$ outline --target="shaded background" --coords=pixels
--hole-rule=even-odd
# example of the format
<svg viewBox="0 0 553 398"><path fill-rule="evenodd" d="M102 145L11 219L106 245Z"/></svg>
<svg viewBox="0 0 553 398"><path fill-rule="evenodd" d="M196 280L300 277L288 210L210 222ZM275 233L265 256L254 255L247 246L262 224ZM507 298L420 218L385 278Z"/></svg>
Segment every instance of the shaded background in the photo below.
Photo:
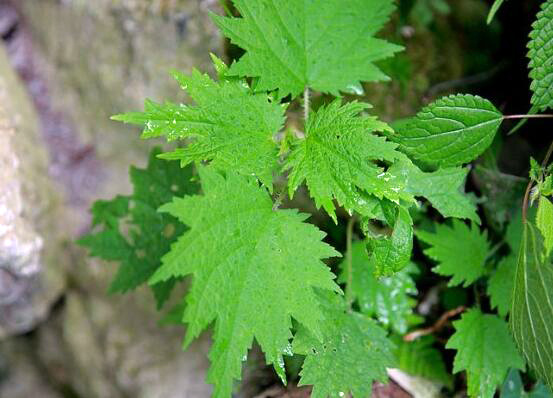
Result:
<svg viewBox="0 0 553 398"><path fill-rule="evenodd" d="M72 242L89 228L88 208L93 200L129 192L128 166L145 164L151 143L139 141L138 130L108 120L112 114L141 109L144 97L186 101L186 97L167 73L172 68L188 71L193 67L212 73L209 51L229 61L240 55L240 51L224 41L208 17L208 11L222 13L218 0L0 0L0 165L0 398L120 397L169 398L209 396L210 388L204 381L210 337L204 336L185 352L179 351L182 329L172 326L159 326L151 295L145 288L125 296L107 296L106 289L115 267L90 258ZM530 97L526 53L527 36L541 0L506 1L491 26L484 24L491 0L400 0L396 14L382 35L405 46L407 51L381 65L393 79L391 83L365 86L366 100L374 105L374 113L389 121L413 115L423 105L436 98L454 92L476 93L489 99L506 114L526 113ZM483 209L490 229L499 231L514 209L519 187L527 173L530 154L541 160L551 132L546 121L531 121L514 136L505 137L511 124L505 123L492 149L481 159L468 184L475 193L490 199ZM265 396L307 396L308 392L278 389L272 370L256 370L263 359L254 352L246 365L245 384L238 396L249 397L266 392ZM403 397L410 396L394 385L377 387L376 397ZM343 230L329 231L339 249L343 247ZM435 281L422 279L419 284L421 299Z"/></svg>

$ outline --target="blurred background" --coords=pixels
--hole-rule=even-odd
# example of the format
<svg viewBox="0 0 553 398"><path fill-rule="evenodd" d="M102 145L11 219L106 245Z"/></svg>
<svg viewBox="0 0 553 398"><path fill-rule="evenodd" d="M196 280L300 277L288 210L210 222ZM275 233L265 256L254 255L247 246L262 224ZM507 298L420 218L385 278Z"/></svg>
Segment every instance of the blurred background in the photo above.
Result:
<svg viewBox="0 0 553 398"><path fill-rule="evenodd" d="M151 143L139 140L139 130L110 120L109 115L142 108L144 99L186 101L186 97L169 75L169 69L212 71L209 51L230 62L241 52L225 41L210 20L208 12L223 13L219 0L0 0L0 398L122 397L169 398L210 396L210 386L204 382L210 336L204 336L183 353L180 349L182 330L176 326L161 326L150 294L145 288L124 296L105 293L115 267L88 257L73 241L88 230L90 222L88 209L93 200L130 192L128 165L144 166ZM365 99L374 105L374 113L389 121L415 114L421 106L438 97L455 92L479 94L489 99L506 114L527 113L530 97L526 53L527 36L541 0L506 1L491 25L484 23L492 0L402 0L384 35L407 48L404 53L380 65L392 78L392 83L365 85ZM472 190L488 197L489 225L504 223L528 169L528 156L540 157L547 144L547 122L530 121L517 134L507 137L508 123L468 181ZM262 360L252 353L239 397L308 396L308 391L273 387L278 382L271 371L255 370ZM375 387L375 397L406 397L410 396L394 384Z"/></svg>

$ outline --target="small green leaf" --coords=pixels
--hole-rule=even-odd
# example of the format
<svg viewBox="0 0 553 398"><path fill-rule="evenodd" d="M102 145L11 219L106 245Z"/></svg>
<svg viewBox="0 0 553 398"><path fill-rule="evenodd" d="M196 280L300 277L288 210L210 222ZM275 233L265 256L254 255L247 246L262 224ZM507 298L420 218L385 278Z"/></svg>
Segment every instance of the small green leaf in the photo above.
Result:
<svg viewBox="0 0 553 398"><path fill-rule="evenodd" d="M430 104L426 107L413 118L396 126L396 133L387 135L391 140L400 144L400 149L414 159L426 165L443 167L461 165L475 159L489 147L502 121L503 116L490 101L477 96L460 94L442 98Z"/></svg>
<svg viewBox="0 0 553 398"><path fill-rule="evenodd" d="M407 331L409 317L413 314L413 308L417 303L412 296L416 294L417 290L414 282L410 275L417 272L416 266L412 264L394 275L387 278L378 279L374 276L375 266L374 259L369 257L366 251L364 241L353 242L352 249L352 275L351 282L352 299L357 301L360 312L368 316L374 316L385 326L390 327L398 333L402 334ZM339 281L347 284L347 261L340 262L340 271Z"/></svg>
<svg viewBox="0 0 553 398"><path fill-rule="evenodd" d="M509 368L524 369L524 361L518 352L506 322L495 315L484 314L476 309L471 309L462 315L461 319L453 323L456 331L447 343L446 348L457 350L454 362L454 373L466 370L467 374L468 393L470 397L479 398L492 398L498 385L503 382Z"/></svg>
<svg viewBox="0 0 553 398"><path fill-rule="evenodd" d="M184 195L197 193L200 184L191 182L193 167L181 168L177 162L171 162L159 159L160 149L155 147L150 154L150 158L146 169L131 167L130 176L133 187L133 194L129 196L118 196L111 200L99 200L92 205L93 225L99 231L94 231L80 239L78 243L90 249L91 256L119 262L119 269L108 290L113 293L123 293L134 289L147 281L161 264L161 258L169 249L170 245L186 228L171 215L158 213L158 207L171 200L174 195ZM159 309L166 300L175 283L173 279L151 286Z"/></svg>
<svg viewBox="0 0 553 398"><path fill-rule="evenodd" d="M473 224L470 228L465 223L454 219L452 223L451 227L445 224L437 224L435 233L420 230L416 232L417 238L432 246L423 250L425 255L438 262L438 266L434 267L433 271L441 275L452 276L448 286L453 286L461 284L465 287L471 284L486 273L485 264L486 258L489 251L489 245L486 232L481 233L478 227Z"/></svg>
<svg viewBox="0 0 553 398"><path fill-rule="evenodd" d="M336 222L334 200L350 211L356 210L363 215L373 214L370 197L386 198L392 201L412 200L411 195L405 193L400 181L375 162L380 161L392 162L406 156L396 150L397 144L388 141L383 137L378 136L373 132L390 130L388 125L370 116L359 116L361 112L369 107L367 104L352 102L342 105L339 99L330 104L322 107L310 115L306 128L306 138L298 142L286 161L285 170L291 169L288 184L291 197L298 186L305 180L317 207L323 207Z"/></svg>
<svg viewBox="0 0 553 398"><path fill-rule="evenodd" d="M284 381L283 355L290 353L289 340L291 336L292 317L320 338L322 334L320 325L323 317L314 288L336 291L340 290L333 280L334 276L320 260L340 254L321 240L326 235L313 225L303 222L309 216L290 209L274 210L270 195L253 179L232 172L223 177L209 166L200 168L203 195L189 196L177 198L160 209L174 216L190 228L171 246L171 250L162 258L162 265L150 279L150 283L157 283L173 278L192 276L190 287L187 294L183 320L187 325L185 341L186 346L211 324L215 323L212 346L210 352L211 367L208 373L208 381L215 384L214 397L230 397L234 380L240 378L243 361L255 338L265 354L266 362L272 365Z"/></svg>
<svg viewBox="0 0 553 398"><path fill-rule="evenodd" d="M511 306L515 279L515 274L517 263L517 255L511 254L502 259L488 281L487 292L490 297L492 308L497 308L499 314L504 317L507 316Z"/></svg>
<svg viewBox="0 0 553 398"><path fill-rule="evenodd" d="M318 339L304 327L300 327L294 338L293 349L296 353L306 355L301 374L300 385L313 385L312 398L343 397L351 393L354 398L365 398L371 395L373 380L383 381L387 380L386 368L394 365L393 345L386 335L385 330L381 328L372 320L363 315L353 312L347 312L343 300L335 294L334 298L322 299L325 319L322 325L323 336L322 340Z"/></svg>
<svg viewBox="0 0 553 398"><path fill-rule="evenodd" d="M408 263L411 257L413 242L413 222L408 211L403 206L397 206L393 228L390 236L386 236L369 238L367 247L375 267L375 277L391 276L405 267Z"/></svg>
<svg viewBox="0 0 553 398"><path fill-rule="evenodd" d="M515 285L510 317L510 325L518 346L525 356L528 363L538 376L546 382L549 386L553 386L553 290L553 265L549 256L545 255L543 239L539 230L528 220L524 225L523 235L519 253L515 277Z"/></svg>
<svg viewBox="0 0 553 398"><path fill-rule="evenodd" d="M453 386L453 379L447 370L442 355L438 349L432 347L434 340L431 336L424 336L411 342L407 342L402 339L397 339L396 344L398 347L396 351L396 355L398 359L398 367L402 370L412 375L423 377L429 380L440 383L451 389Z"/></svg>
<svg viewBox="0 0 553 398"><path fill-rule="evenodd" d="M480 219L476 212L476 206L468 197L464 192L463 188L469 169L467 168L455 167L441 168L433 172L424 172L411 162L406 160L401 160L393 165L389 170L392 175L400 176L405 179L405 190L415 196L426 198L444 217L453 217L471 219L480 225Z"/></svg>
<svg viewBox="0 0 553 398"><path fill-rule="evenodd" d="M255 90L260 91L278 90L280 98L291 94L293 99L307 87L336 95L359 85L359 81L380 81L390 79L373 63L390 57L403 48L374 37L387 21L394 8L393 0L315 0L307 2L299 2L295 0L254 0L232 0L242 18L224 17L212 14L212 18L231 41L247 51L231 68L228 73L240 76L260 77Z"/></svg>
<svg viewBox="0 0 553 398"><path fill-rule="evenodd" d="M541 196L539 200L538 211L537 209L536 225L544 239L543 241L546 255L550 254L553 248L553 205L547 197Z"/></svg>
<svg viewBox="0 0 553 398"><path fill-rule="evenodd" d="M529 50L528 55L530 59L529 65L530 71L529 76L532 80L530 88L534 92L530 102L542 111L553 107L553 97L551 88L553 84L553 67L550 61L553 56L553 48L550 44L553 39L553 31L550 26L553 20L553 0L545 0L541 6L541 10L537 15L537 20L533 23L528 46Z"/></svg>
<svg viewBox="0 0 553 398"><path fill-rule="evenodd" d="M495 0L490 9L487 19L487 24L490 24L494 17L497 12L501 6L503 4L504 0Z"/></svg>

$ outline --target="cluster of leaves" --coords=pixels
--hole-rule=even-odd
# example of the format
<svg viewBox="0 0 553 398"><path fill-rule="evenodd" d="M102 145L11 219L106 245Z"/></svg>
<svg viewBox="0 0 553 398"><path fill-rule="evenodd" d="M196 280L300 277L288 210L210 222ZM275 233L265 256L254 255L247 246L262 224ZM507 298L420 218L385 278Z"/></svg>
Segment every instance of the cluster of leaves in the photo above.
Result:
<svg viewBox="0 0 553 398"><path fill-rule="evenodd" d="M414 236L418 239L426 256L437 263L432 272L449 279L449 286L485 284L494 313L471 307L454 323L455 331L445 346L456 351L453 372L466 371L469 396L491 398L511 368L524 370L526 361L547 384L552 385L553 332L549 320L553 317L551 250L553 242L550 171L535 166L533 177L539 186L537 228L530 222L511 222L506 256L497 256L485 230L481 232L475 201L463 191L469 164L489 147L505 117L490 101L473 95L452 95L434 101L412 118L389 125L366 113L371 105L355 101L344 103L339 94L358 91L361 83L388 80L376 62L390 57L402 47L375 37L394 9L393 0L315 0L299 4L292 0L233 0L240 17L211 15L226 36L246 53L230 66L212 55L217 81L195 69L189 76L175 71L174 77L195 103L191 105L146 101L145 111L117 115L113 119L144 126L143 138L161 137L184 144L171 152L154 151L146 170L131 169L134 194L96 202L92 209L94 232L80 240L96 256L121 263L110 290L123 293L145 283L151 286L161 308L176 283L189 277L189 287L179 306L179 318L186 326L185 346L214 323L208 380L215 385L215 397L229 397L241 373L242 363L255 339L283 382L287 382L283 356L305 355L299 384L313 384L313 396L370 396L372 381L387 379L387 368L395 366L450 387L453 382L431 337L409 343L395 339L421 320L414 314L417 268L411 261ZM338 223L338 207L350 214L347 252L343 254L337 281L326 259L342 255L324 240L325 233L306 220L310 215L279 208L286 191L291 199L304 183L314 203ZM541 111L550 106L549 94L551 67L547 61L551 47L539 45L551 31L553 2L547 0L530 37L533 102ZM286 110L302 93L306 117L303 131L281 133L287 123ZM414 214L420 214L422 200L449 221L415 229ZM313 110L308 110L311 90L339 97ZM357 221L365 236L352 243L351 227ZM276 175L286 176L287 186L274 196Z"/></svg>

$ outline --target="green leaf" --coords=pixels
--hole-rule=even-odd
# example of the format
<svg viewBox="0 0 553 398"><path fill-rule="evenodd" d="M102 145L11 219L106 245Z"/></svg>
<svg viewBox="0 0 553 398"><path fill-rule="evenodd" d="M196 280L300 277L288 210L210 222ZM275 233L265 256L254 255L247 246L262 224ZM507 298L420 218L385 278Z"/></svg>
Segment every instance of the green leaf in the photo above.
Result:
<svg viewBox="0 0 553 398"><path fill-rule="evenodd" d="M386 161L391 162L405 156L396 150L397 144L389 142L383 137L377 136L372 132L390 130L389 126L372 116L359 116L359 113L368 108L367 104L352 102L342 105L338 99L330 104L319 109L310 116L306 126L306 138L300 141L290 154L286 161L285 170L291 169L289 176L289 193L291 197L298 186L305 180L317 207L323 207L336 222L333 199L350 211L354 210L363 215L372 215L373 209L368 198L372 195L380 199L386 198L396 202L400 199L411 200L410 195L403 192L403 186L383 168L377 165L375 161Z"/></svg>
<svg viewBox="0 0 553 398"><path fill-rule="evenodd" d="M519 371L515 369L511 369L501 388L500 398L553 398L553 395L548 387L539 382L533 387L531 391L527 392L524 390L524 386Z"/></svg>
<svg viewBox="0 0 553 398"><path fill-rule="evenodd" d="M215 22L232 42L246 50L246 54L230 67L229 74L241 76L260 77L255 90L262 91L278 89L280 98L291 94L293 99L307 87L336 95L341 91L347 91L352 87L358 86L360 81L381 81L389 78L373 63L391 56L403 48L373 37L388 20L394 8L393 0L317 0L300 2L293 0L232 0L242 17L237 18L212 15Z"/></svg>
<svg viewBox="0 0 553 398"><path fill-rule="evenodd" d="M464 223L454 219L451 226L444 224L436 224L436 231L433 233L420 230L416 232L416 236L424 242L431 246L423 251L425 255L438 262L438 266L434 267L433 271L441 275L448 276L452 276L448 286L453 286L461 284L465 287L471 284L486 273L485 264L486 258L489 251L489 245L486 232L481 233L476 225L472 224L470 228Z"/></svg>
<svg viewBox="0 0 553 398"><path fill-rule="evenodd" d="M374 262L375 268L375 277L391 276L405 267L408 263L411 257L413 242L413 222L407 209L401 206L397 206L397 211L393 225L393 229L390 236L385 236L369 238L367 246L371 257Z"/></svg>
<svg viewBox="0 0 553 398"><path fill-rule="evenodd" d="M553 288L553 265L549 256L545 256L545 250L542 236L539 231L531 222L527 221L524 226L524 231L519 253L515 277L515 285L510 317L510 323L517 345L523 353L529 365L549 386L553 386L553 322Z"/></svg>
<svg viewBox="0 0 553 398"><path fill-rule="evenodd" d="M492 398L498 385L503 381L509 368L524 369L524 360L519 354L509 331L507 323L495 315L484 314L476 309L471 309L462 315L460 320L453 322L456 331L447 343L446 348L457 350L454 362L454 374L466 369L467 375L468 393L470 397L487 398Z"/></svg>
<svg viewBox="0 0 553 398"><path fill-rule="evenodd" d="M394 164L389 170L392 175L399 176L404 179L407 192L415 196L426 198L432 205L437 210L445 217L451 217L471 219L479 224L480 219L476 212L476 207L464 192L464 186L466 177L469 171L469 168L454 167L442 168L432 172L423 172L410 161L402 160Z"/></svg>
<svg viewBox="0 0 553 398"><path fill-rule="evenodd" d="M544 246L546 254L550 254L553 248L553 205L547 197L541 195L539 202L536 219L536 225L544 239Z"/></svg>
<svg viewBox="0 0 553 398"><path fill-rule="evenodd" d="M357 301L360 312L368 316L376 317L379 322L401 334L407 331L408 319L413 313L412 308L417 304L412 296L417 294L416 286L410 275L416 272L416 266L412 264L391 277L378 279L374 276L375 266L375 260L369 257L366 251L364 242L359 241L352 244L352 272L351 285L352 299ZM346 284L348 279L347 261L341 261L339 281Z"/></svg>
<svg viewBox="0 0 553 398"><path fill-rule="evenodd" d="M306 355L301 374L300 385L313 385L312 398L343 397L351 393L354 398L361 398L370 397L372 390L372 384L374 380L383 381L387 380L386 368L394 365L393 345L386 335L385 330L379 327L376 322L360 314L353 312L347 312L344 301L337 296L323 302L325 320L322 327L323 335L322 341L312 334L304 327L300 327L294 338L293 349L296 353Z"/></svg>
<svg viewBox="0 0 553 398"><path fill-rule="evenodd" d="M504 0L495 0L490 9L489 13L487 17L487 24L490 24L494 17L497 12L501 6L503 4Z"/></svg>
<svg viewBox="0 0 553 398"><path fill-rule="evenodd" d="M181 169L177 162L170 162L156 158L161 151L158 147L151 151L147 169L130 168L130 176L133 187L133 194L129 196L118 196L109 201L103 200L96 201L92 207L93 225L100 229L81 238L78 243L90 249L91 256L119 262L119 269L109 288L110 293L123 293L134 289L148 280L161 264L160 258L168 251L172 243L186 228L171 215L158 213L157 208L163 204L170 201L174 195L184 195L197 193L199 185L190 181L193 174L192 166ZM166 300L175 282L170 280L165 283L151 286L160 308Z"/></svg>
<svg viewBox="0 0 553 398"><path fill-rule="evenodd" d="M440 383L451 389L453 386L453 379L446 368L444 360L439 350L433 347L434 339L430 336L424 336L411 342L407 342L402 339L397 339L396 344L398 347L396 351L398 366L400 369L412 375L422 377L435 382Z"/></svg>
<svg viewBox="0 0 553 398"><path fill-rule="evenodd" d="M289 341L292 316L316 335L321 336L320 323L323 317L313 288L317 288L339 291L332 274L320 259L340 255L333 248L321 241L325 234L312 225L302 222L309 216L293 210L273 210L271 198L265 189L260 188L256 180L231 173L225 178L208 167L202 167L200 173L204 195L178 198L160 208L176 217L190 228L171 246L171 251L162 258L162 265L152 277L149 283L156 283L172 278L193 276L187 297L183 320L187 325L185 341L186 346L214 321L214 343L210 352L211 367L208 374L208 381L215 384L214 397L228 397L231 393L234 379L240 379L241 364L255 338L264 352L267 362L273 365L284 381L283 355L290 353Z"/></svg>
<svg viewBox="0 0 553 398"><path fill-rule="evenodd" d="M551 93L551 88L553 84L553 67L550 61L553 56L553 48L550 44L553 39L553 31L550 26L553 20L553 0L547 0L542 3L541 10L537 15L537 20L533 23L528 46L529 50L528 55L530 59L529 65L530 71L529 76L532 80L530 88L534 92L530 102L539 108L540 112L553 107L553 97Z"/></svg>
<svg viewBox="0 0 553 398"><path fill-rule="evenodd" d="M196 161L210 160L213 166L225 170L232 170L248 176L254 174L268 187L272 190L272 174L278 167L278 146L274 140L274 136L283 126L285 108L276 102L271 102L267 94L253 94L247 84L238 80L224 80L216 83L209 76L194 70L190 76L175 71L174 76L196 103L196 107L173 103L158 104L152 101L146 101L144 112L115 115L113 119L145 126L142 138L166 136L168 140L187 139L189 143L184 147L162 156L167 159L179 159L183 165Z"/></svg>
<svg viewBox="0 0 553 398"><path fill-rule="evenodd" d="M427 106L413 118L396 126L396 133L387 135L390 139L400 144L400 149L414 159L425 165L445 167L462 165L473 160L486 150L491 143L503 119L501 112L497 110L491 102L478 96L457 94L445 97L435 101Z"/></svg>
<svg viewBox="0 0 553 398"><path fill-rule="evenodd" d="M497 308L499 314L504 317L507 316L511 306L515 279L515 274L517 263L517 255L512 254L503 258L499 263L496 269L488 281L487 292L490 297L492 308Z"/></svg>

